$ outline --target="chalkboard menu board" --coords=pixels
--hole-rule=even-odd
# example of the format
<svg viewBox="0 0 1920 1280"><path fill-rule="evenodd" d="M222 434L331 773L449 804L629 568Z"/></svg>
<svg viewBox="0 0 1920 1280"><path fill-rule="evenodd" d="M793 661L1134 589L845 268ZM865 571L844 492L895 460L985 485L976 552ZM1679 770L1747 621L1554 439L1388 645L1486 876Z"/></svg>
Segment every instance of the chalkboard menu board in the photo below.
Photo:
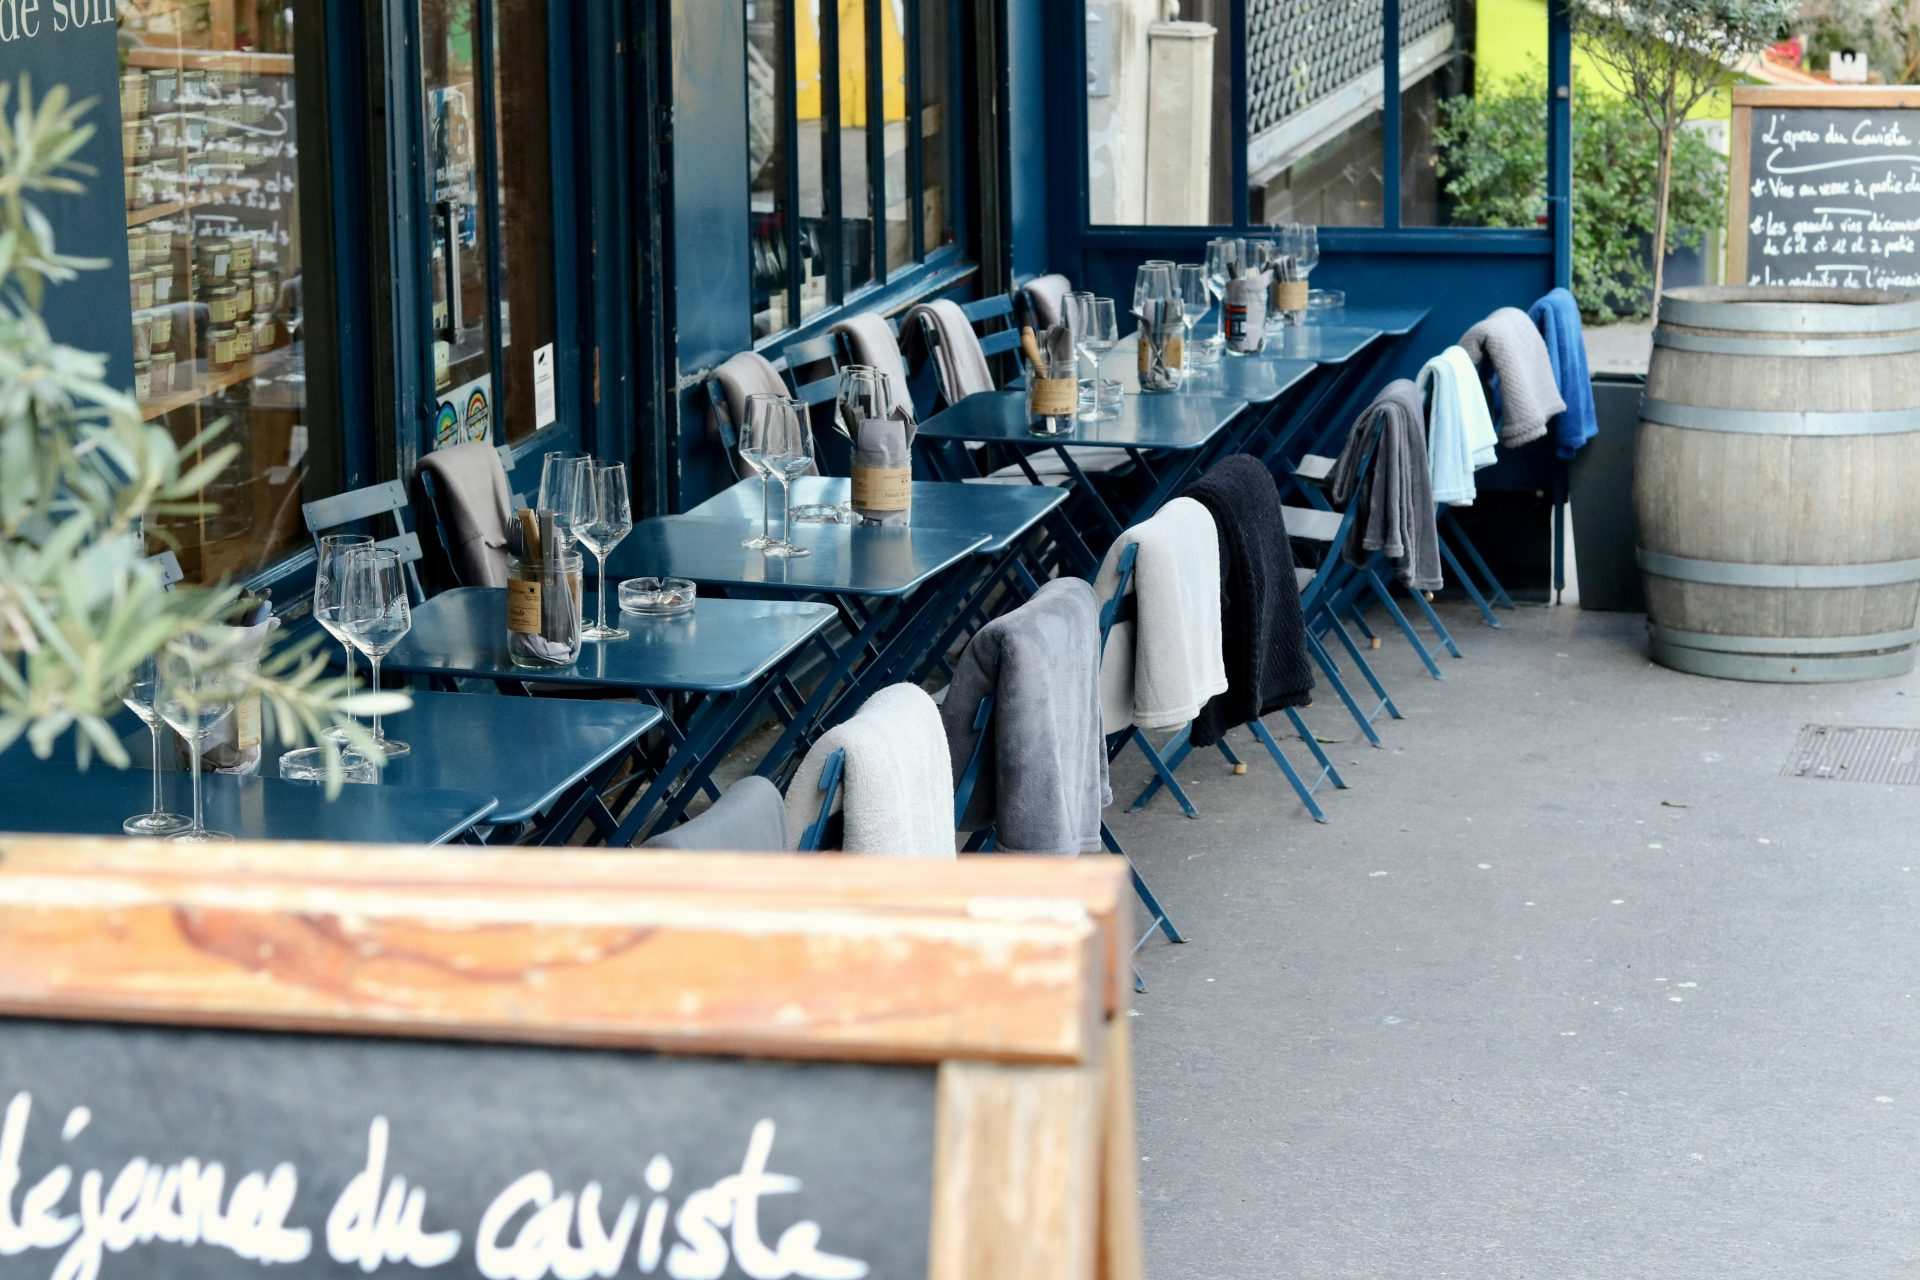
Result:
<svg viewBox="0 0 1920 1280"><path fill-rule="evenodd" d="M257 1275L263 1263L299 1276L488 1277L554 1276L903 1277L927 1274L935 1111L933 1068L755 1061L412 1040L352 1039L27 1021L8 1024L0 1038L0 1185L31 1191L60 1178L72 1189L48 1197L14 1229L0 1219L0 1274L140 1275L145 1280L210 1280ZM105 1210L87 1214L85 1186L97 1177ZM39 1231L59 1219L78 1229Z"/></svg>
<svg viewBox="0 0 1920 1280"><path fill-rule="evenodd" d="M7 1280L234 1280L255 1276L564 1280L633 1277L776 1280L948 1280L1029 1275L1061 1280L1141 1280L1127 1011L1125 869L1118 859L924 860L486 852L231 845L184 862L160 844L0 836L0 1276Z"/></svg>
<svg viewBox="0 0 1920 1280"><path fill-rule="evenodd" d="M1920 88L1822 86L1789 88L1741 87L1734 90L1727 277L1731 283L1882 289L1920 287Z"/></svg>

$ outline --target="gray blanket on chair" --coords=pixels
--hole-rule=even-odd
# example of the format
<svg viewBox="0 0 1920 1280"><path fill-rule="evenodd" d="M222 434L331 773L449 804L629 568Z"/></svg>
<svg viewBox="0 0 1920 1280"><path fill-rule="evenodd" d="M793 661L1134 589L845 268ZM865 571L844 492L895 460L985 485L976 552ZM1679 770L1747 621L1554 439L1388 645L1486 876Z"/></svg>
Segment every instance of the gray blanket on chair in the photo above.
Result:
<svg viewBox="0 0 1920 1280"><path fill-rule="evenodd" d="M642 846L649 849L709 852L747 852L784 853L791 848L786 829L785 800L775 785L765 778L749 774L730 785L706 811L674 828L651 838Z"/></svg>
<svg viewBox="0 0 1920 1280"><path fill-rule="evenodd" d="M1545 436L1550 420L1568 408L1559 391L1549 353L1538 329L1525 312L1512 307L1500 308L1467 331L1458 344L1481 371L1483 381L1494 374L1500 444L1511 449Z"/></svg>
<svg viewBox="0 0 1920 1280"><path fill-rule="evenodd" d="M1333 500L1343 505L1356 501L1362 504L1352 524L1345 553L1350 564L1365 565L1372 552L1383 552L1392 563L1397 576L1412 589L1437 590L1443 585L1431 475L1426 446L1424 398L1413 382L1401 378L1386 386L1355 423L1328 479ZM1370 476L1362 476L1359 467L1374 441Z"/></svg>
<svg viewBox="0 0 1920 1280"><path fill-rule="evenodd" d="M980 700L991 693L996 699L976 788L960 826L971 831L993 825L998 848L1029 853L1075 854L1100 851L1101 810L1111 801L1098 683L1099 629L1094 591L1084 579L1065 578L1048 581L1031 600L981 628L960 657L941 712L957 785L979 739L974 727Z"/></svg>

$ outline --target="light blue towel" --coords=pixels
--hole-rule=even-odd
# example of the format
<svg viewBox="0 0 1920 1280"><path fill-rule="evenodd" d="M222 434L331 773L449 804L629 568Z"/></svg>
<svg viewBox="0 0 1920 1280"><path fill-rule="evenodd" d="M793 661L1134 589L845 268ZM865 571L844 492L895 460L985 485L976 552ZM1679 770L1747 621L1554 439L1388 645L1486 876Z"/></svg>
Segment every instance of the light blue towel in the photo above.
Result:
<svg viewBox="0 0 1920 1280"><path fill-rule="evenodd" d="M1477 497L1473 471L1493 463L1495 435L1477 371L1463 349L1454 345L1427 362L1420 372L1416 383L1428 398L1428 446L1430 473L1436 503L1451 506L1469 506Z"/></svg>

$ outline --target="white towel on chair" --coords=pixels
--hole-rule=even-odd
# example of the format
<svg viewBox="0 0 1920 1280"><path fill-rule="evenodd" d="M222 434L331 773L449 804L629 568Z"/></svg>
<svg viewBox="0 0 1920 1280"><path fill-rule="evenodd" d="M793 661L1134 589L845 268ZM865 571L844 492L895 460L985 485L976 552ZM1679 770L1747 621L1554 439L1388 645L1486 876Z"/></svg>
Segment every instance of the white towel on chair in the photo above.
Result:
<svg viewBox="0 0 1920 1280"><path fill-rule="evenodd" d="M894 856L952 858L956 856L953 779L945 730L937 706L920 687L902 682L876 691L852 717L827 731L805 756L787 791L788 830L795 838L818 818L820 804L819 781L825 762L836 748L846 752L838 808L844 814L844 837L840 846L845 852Z"/></svg>
<svg viewBox="0 0 1920 1280"><path fill-rule="evenodd" d="M1128 544L1138 544L1133 583L1136 598L1135 622L1114 625L1102 656L1101 685L1105 731L1111 735L1133 724L1146 729L1178 726L1191 720L1208 700L1229 687L1223 658L1218 534L1212 515L1198 501L1183 497L1172 500L1150 519L1126 531L1110 548L1095 580L1095 594L1103 603L1112 598L1119 582L1117 559Z"/></svg>

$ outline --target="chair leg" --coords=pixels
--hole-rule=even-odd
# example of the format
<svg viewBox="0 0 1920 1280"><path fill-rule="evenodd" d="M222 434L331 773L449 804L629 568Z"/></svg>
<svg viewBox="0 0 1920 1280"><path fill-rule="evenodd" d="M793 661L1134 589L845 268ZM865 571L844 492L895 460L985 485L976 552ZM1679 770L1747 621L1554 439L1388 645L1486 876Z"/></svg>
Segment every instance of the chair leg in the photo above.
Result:
<svg viewBox="0 0 1920 1280"><path fill-rule="evenodd" d="M1176 772L1192 751L1190 739L1191 725L1183 727L1167 744L1165 763L1169 772ZM1166 784L1157 772L1129 807L1128 812L1142 811Z"/></svg>
<svg viewBox="0 0 1920 1280"><path fill-rule="evenodd" d="M1328 611L1324 616L1350 658L1354 661L1361 674L1380 701L1374 710L1386 709L1393 720L1404 718L1356 644L1332 612Z"/></svg>
<svg viewBox="0 0 1920 1280"><path fill-rule="evenodd" d="M1349 789L1331 760L1296 709L1290 707L1284 709L1286 716L1321 768L1325 777L1338 789Z"/></svg>
<svg viewBox="0 0 1920 1280"><path fill-rule="evenodd" d="M1329 820L1313 797L1312 789L1308 787L1282 751L1263 722L1256 718L1249 723L1249 727L1258 741L1263 745L1294 791L1299 800L1316 822L1324 824Z"/></svg>
<svg viewBox="0 0 1920 1280"><path fill-rule="evenodd" d="M1173 923L1127 853L1103 821L1100 832L1103 843L1110 852L1126 860L1131 881L1138 897L1149 913L1152 923L1132 948L1135 953L1157 927L1171 943L1184 943L1186 940Z"/></svg>
<svg viewBox="0 0 1920 1280"><path fill-rule="evenodd" d="M1484 623L1493 629L1502 629L1502 624L1471 575L1467 571L1443 534L1439 538L1439 546L1442 557L1478 610Z"/></svg>
<svg viewBox="0 0 1920 1280"><path fill-rule="evenodd" d="M1374 571L1369 569L1366 574L1372 594L1383 606L1398 626L1434 680L1443 680L1444 676L1420 637L1392 597L1390 590Z"/></svg>
<svg viewBox="0 0 1920 1280"><path fill-rule="evenodd" d="M1410 589L1410 594L1416 605L1422 612L1436 635L1453 658L1462 659L1463 655L1446 627L1434 609L1425 592L1417 589Z"/></svg>
<svg viewBox="0 0 1920 1280"><path fill-rule="evenodd" d="M1372 746L1379 748L1383 745L1369 718L1358 705L1323 646L1309 627L1306 637L1310 652L1315 662L1338 696L1359 728Z"/></svg>
<svg viewBox="0 0 1920 1280"><path fill-rule="evenodd" d="M1233 769L1236 775L1245 773L1245 766L1224 737L1216 743L1216 748Z"/></svg>
<svg viewBox="0 0 1920 1280"><path fill-rule="evenodd" d="M1160 781L1169 790L1188 819L1198 819L1197 809L1177 781L1171 767L1141 730L1134 727L1126 730L1119 747L1109 754L1112 759L1130 740L1139 747Z"/></svg>
<svg viewBox="0 0 1920 1280"><path fill-rule="evenodd" d="M1449 513L1446 524L1456 534L1464 551L1475 569L1487 584L1493 606L1511 610L1516 608L1514 602L1466 532Z"/></svg>

